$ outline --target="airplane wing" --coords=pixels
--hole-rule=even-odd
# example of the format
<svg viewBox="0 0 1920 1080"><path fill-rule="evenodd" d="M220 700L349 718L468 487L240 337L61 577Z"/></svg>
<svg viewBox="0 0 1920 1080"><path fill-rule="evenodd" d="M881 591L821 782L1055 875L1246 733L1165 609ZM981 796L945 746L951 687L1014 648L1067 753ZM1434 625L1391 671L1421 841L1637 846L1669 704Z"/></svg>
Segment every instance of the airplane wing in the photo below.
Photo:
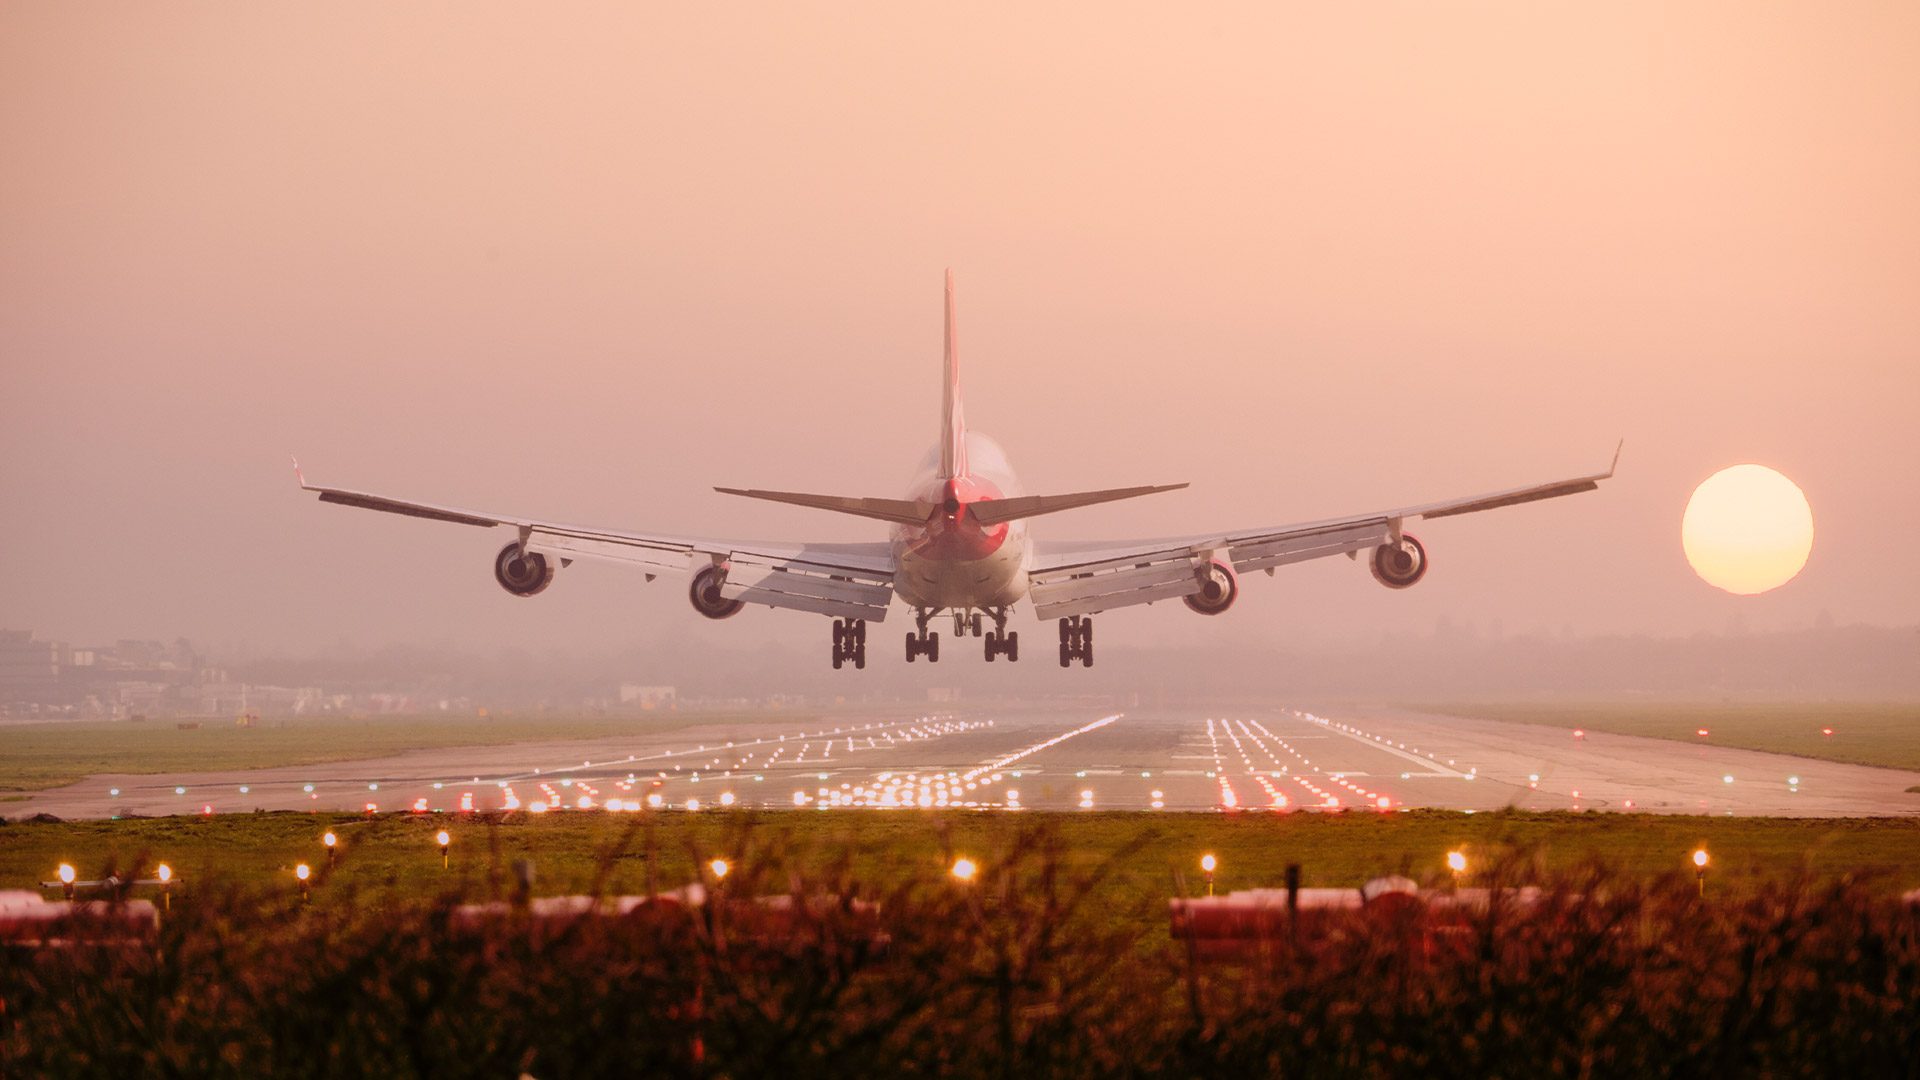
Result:
<svg viewBox="0 0 1920 1080"><path fill-rule="evenodd" d="M888 543L797 543L685 537L578 527L518 516L467 510L308 484L295 459L294 466L300 489L317 493L323 502L484 528L507 526L515 530L522 553L535 553L558 559L562 567L578 557L639 567L651 581L658 574L691 574L712 565L726 565L728 573L720 594L726 599L856 619L883 621L892 596L894 564Z"/></svg>
<svg viewBox="0 0 1920 1080"><path fill-rule="evenodd" d="M1402 525L1406 520L1438 518L1493 509L1594 490L1615 473L1620 449L1606 472L1468 497L1350 517L1269 528L1142 541L1038 545L1030 575L1030 598L1039 619L1063 618L1198 593L1206 585L1208 568L1215 560L1228 561L1237 575L1264 569L1270 574L1281 565L1339 554L1354 555L1400 539Z"/></svg>

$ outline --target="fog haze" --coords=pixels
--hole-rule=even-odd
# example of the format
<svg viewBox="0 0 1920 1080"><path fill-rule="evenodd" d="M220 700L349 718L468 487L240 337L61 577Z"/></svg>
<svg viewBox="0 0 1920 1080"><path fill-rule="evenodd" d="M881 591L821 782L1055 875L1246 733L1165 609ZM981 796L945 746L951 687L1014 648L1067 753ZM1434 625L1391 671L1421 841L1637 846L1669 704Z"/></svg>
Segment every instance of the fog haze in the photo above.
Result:
<svg viewBox="0 0 1920 1080"><path fill-rule="evenodd" d="M682 583L583 562L531 602L500 591L488 565L507 534L320 505L294 489L288 450L317 483L570 522L704 535L878 540L877 524L713 494L713 484L894 497L937 431L941 272L955 270L968 422L1003 443L1031 492L1190 481L1189 490L1036 520L1036 536L1126 538L1311 520L1601 470L1623 436L1620 476L1595 494L1425 524L1434 570L1415 590L1388 592L1343 558L1250 579L1232 613L1205 620L1169 604L1103 615L1104 647L1282 644L1430 632L1442 617L1485 633L1649 634L1919 623L1920 433L1920 9L1909 5L1621 5L1579 13L1533 6L1233 7L1196 15L1151 7L970 9L440 4L366 8L62 3L0 7L0 493L5 503L0 623L76 642L185 634L243 654L410 642L454 649L643 647L664 640L828 647L825 619L758 608L716 625L690 611ZM1731 597L1695 579L1679 549L1680 514L1695 483L1742 461L1778 468L1807 492L1817 531L1806 571L1773 594Z"/></svg>

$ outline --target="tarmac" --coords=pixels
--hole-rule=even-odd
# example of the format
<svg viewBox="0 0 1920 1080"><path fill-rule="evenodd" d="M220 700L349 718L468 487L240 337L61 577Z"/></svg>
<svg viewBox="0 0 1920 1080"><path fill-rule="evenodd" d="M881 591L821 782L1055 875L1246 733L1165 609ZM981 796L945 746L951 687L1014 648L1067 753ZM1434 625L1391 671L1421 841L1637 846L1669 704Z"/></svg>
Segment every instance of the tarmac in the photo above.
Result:
<svg viewBox="0 0 1920 1080"><path fill-rule="evenodd" d="M970 706L935 713L911 710L802 722L774 717L695 726L665 734L422 751L368 760L238 771L96 776L7 807L10 818L46 812L66 819L262 810L576 810L649 805L686 810L737 807L899 812L900 807L1007 809L1256 812L1387 812L1423 807L1484 811L1502 808L1799 817L1920 815L1920 774L1730 748L1383 708L1096 709Z"/></svg>

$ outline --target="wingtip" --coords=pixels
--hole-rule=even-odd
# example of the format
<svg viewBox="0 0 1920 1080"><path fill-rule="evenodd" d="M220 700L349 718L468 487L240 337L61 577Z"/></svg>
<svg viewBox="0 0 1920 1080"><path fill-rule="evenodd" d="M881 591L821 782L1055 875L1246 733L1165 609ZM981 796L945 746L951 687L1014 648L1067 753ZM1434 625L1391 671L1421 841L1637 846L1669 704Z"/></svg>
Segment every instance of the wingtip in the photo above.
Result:
<svg viewBox="0 0 1920 1080"><path fill-rule="evenodd" d="M303 490L308 490L309 486L304 479L303 473L296 457L291 451L289 455L298 485Z"/></svg>
<svg viewBox="0 0 1920 1080"><path fill-rule="evenodd" d="M1624 436L1618 442L1616 446L1616 451L1614 455L1607 474L1608 479L1612 477L1617 469L1617 465L1624 445Z"/></svg>

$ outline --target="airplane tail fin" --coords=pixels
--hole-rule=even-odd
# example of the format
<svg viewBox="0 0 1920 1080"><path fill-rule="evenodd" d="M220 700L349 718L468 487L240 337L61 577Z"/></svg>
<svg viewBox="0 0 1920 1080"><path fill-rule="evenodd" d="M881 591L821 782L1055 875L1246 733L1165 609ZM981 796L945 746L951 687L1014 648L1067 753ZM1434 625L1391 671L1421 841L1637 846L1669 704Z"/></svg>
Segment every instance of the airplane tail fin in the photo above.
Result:
<svg viewBox="0 0 1920 1080"><path fill-rule="evenodd" d="M943 387L940 478L945 479L969 476L957 355L957 331L955 323L953 277L950 269L946 272L945 293L944 375Z"/></svg>

